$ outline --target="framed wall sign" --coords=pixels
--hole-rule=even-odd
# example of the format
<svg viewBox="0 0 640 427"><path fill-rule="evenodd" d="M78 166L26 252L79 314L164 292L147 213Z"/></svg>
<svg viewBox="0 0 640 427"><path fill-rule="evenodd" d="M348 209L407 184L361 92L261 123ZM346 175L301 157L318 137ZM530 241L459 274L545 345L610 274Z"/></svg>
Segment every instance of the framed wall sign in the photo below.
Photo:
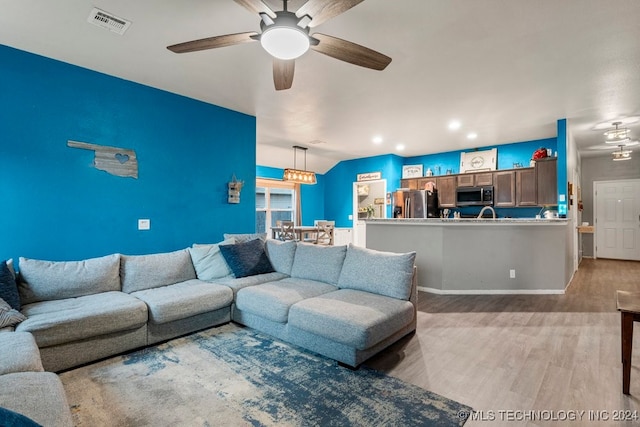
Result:
<svg viewBox="0 0 640 427"><path fill-rule="evenodd" d="M404 165L402 171L402 179L422 177L423 171L423 165L421 164L419 165Z"/></svg>
<svg viewBox="0 0 640 427"><path fill-rule="evenodd" d="M496 170L497 166L497 148L492 148L494 149L480 151L466 152L461 152L460 167L460 173L471 172Z"/></svg>
<svg viewBox="0 0 640 427"><path fill-rule="evenodd" d="M375 180L379 180L383 177L382 176L381 172L368 172L370 173L365 173L357 174L357 182Z"/></svg>

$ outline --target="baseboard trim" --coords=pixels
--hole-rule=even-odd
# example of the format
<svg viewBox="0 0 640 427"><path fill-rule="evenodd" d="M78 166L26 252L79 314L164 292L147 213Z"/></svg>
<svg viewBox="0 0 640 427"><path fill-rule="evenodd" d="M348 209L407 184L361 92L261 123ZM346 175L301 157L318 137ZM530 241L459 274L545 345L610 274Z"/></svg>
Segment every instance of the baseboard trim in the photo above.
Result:
<svg viewBox="0 0 640 427"><path fill-rule="evenodd" d="M560 295L565 294L565 290L553 290L549 289L529 290L514 289L500 290L445 290L426 287L419 286L416 288L420 291L441 295L535 295L558 294Z"/></svg>

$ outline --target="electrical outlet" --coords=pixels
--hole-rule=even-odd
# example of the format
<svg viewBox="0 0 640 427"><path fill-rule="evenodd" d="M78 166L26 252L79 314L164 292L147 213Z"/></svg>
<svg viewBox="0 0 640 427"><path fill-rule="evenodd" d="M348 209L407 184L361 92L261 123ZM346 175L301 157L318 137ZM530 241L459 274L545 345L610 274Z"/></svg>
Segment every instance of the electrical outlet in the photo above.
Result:
<svg viewBox="0 0 640 427"><path fill-rule="evenodd" d="M353 215L349 214L351 215L348 215L348 220L353 220Z"/></svg>
<svg viewBox="0 0 640 427"><path fill-rule="evenodd" d="M516 277L516 273L515 269L510 269L509 273L509 277L512 279L514 279Z"/></svg>
<svg viewBox="0 0 640 427"><path fill-rule="evenodd" d="M150 228L150 219L139 219L138 222L138 230L149 230Z"/></svg>

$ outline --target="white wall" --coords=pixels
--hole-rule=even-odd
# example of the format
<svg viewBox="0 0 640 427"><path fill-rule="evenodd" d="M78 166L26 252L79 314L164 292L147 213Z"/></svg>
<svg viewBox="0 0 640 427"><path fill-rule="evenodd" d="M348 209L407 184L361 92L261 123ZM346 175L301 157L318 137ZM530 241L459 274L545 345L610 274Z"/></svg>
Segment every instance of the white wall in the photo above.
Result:
<svg viewBox="0 0 640 427"><path fill-rule="evenodd" d="M597 157L587 157L581 159L582 167L581 179L582 197L584 208L582 215L582 220L594 225L594 213L595 209L594 205L593 194L594 181L633 179L640 179L640 153L632 155L632 160L614 162L608 152L606 155ZM591 257L594 255L593 248L593 235L589 234L583 234L582 249L583 247L583 256Z"/></svg>

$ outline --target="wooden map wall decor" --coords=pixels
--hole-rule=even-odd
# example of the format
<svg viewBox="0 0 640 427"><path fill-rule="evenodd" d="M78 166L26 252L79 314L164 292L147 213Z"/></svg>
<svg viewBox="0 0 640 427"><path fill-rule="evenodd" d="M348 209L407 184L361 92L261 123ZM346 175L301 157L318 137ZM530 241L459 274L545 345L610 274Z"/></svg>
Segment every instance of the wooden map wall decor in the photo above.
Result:
<svg viewBox="0 0 640 427"><path fill-rule="evenodd" d="M87 143L69 140L66 145L70 147L90 150L94 151L94 168L101 170L116 176L138 178L138 165L135 150Z"/></svg>

